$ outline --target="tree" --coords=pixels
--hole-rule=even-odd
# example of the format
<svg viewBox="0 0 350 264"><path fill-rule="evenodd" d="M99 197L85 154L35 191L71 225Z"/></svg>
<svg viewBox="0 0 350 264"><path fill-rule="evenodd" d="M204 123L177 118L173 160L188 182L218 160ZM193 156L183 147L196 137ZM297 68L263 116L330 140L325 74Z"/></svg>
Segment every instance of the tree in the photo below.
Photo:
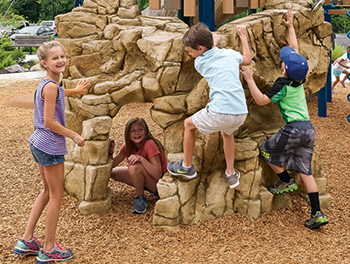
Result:
<svg viewBox="0 0 350 264"><path fill-rule="evenodd" d="M54 0L54 16L61 14L63 14L71 11L74 7L74 1L72 0ZM40 11L39 20L52 20L52 0L41 0L41 7Z"/></svg>
<svg viewBox="0 0 350 264"><path fill-rule="evenodd" d="M40 0L22 0L18 1L19 0L15 1L11 8L11 11L15 14L21 15L27 19L30 22L34 23L38 21L38 19L40 12Z"/></svg>

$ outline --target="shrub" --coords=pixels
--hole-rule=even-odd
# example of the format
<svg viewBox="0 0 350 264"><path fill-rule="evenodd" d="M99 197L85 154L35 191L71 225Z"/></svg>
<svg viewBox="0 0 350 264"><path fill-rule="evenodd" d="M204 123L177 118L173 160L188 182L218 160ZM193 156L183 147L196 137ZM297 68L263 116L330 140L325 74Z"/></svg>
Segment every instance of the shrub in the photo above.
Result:
<svg viewBox="0 0 350 264"><path fill-rule="evenodd" d="M332 62L333 62L338 58L344 54L345 52L344 48L339 44L335 42L335 46L333 50L332 51Z"/></svg>
<svg viewBox="0 0 350 264"><path fill-rule="evenodd" d="M9 66L16 64L16 63L13 59L9 53L7 56L3 56L5 57L1 59L0 62L0 69L2 69Z"/></svg>
<svg viewBox="0 0 350 264"><path fill-rule="evenodd" d="M12 43L12 41L6 36L2 38L1 37L0 56L0 69L22 62L25 58L25 56L23 53L21 49L17 49L13 47L9 47Z"/></svg>

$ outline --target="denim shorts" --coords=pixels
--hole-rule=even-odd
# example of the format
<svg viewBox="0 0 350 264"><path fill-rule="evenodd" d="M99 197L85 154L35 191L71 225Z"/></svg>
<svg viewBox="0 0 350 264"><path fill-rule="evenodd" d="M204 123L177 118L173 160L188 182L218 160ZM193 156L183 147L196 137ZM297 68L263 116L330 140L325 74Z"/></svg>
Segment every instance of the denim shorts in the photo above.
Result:
<svg viewBox="0 0 350 264"><path fill-rule="evenodd" d="M231 135L235 131L244 123L247 116L247 114L226 114L218 113L214 112L207 107L195 113L192 117L192 121L194 125L198 130L198 131L207 136L214 132L221 131L225 132L227 135Z"/></svg>
<svg viewBox="0 0 350 264"><path fill-rule="evenodd" d="M65 161L64 155L54 155L48 154L42 151L30 144L30 149L32 154L35 161L35 162L39 163L42 167L54 165L61 163Z"/></svg>

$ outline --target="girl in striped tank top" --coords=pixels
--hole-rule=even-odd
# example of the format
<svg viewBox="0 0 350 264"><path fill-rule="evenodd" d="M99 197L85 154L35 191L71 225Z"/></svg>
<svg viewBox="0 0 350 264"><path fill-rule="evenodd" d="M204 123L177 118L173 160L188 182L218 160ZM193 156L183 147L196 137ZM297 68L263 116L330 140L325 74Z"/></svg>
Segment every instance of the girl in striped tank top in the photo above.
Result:
<svg viewBox="0 0 350 264"><path fill-rule="evenodd" d="M64 156L67 152L65 138L69 136L78 146L83 147L85 143L84 137L65 127L65 96L75 94L81 94L86 92L89 85L88 81L84 80L80 80L76 88L65 90L59 86L60 77L66 67L66 56L62 45L56 41L51 41L43 44L38 48L37 55L40 61L40 66L47 71L46 76L40 81L35 95L34 118L34 122L35 130L29 139L31 152L38 167L43 183L43 190L37 197L31 210L24 236L18 240L14 252L21 255L38 255L35 263L46 263L52 261L67 261L73 257L73 251L62 248L54 241L62 199L64 195L63 183L64 175ZM36 224L42 212L47 205L45 236L45 242L43 245L33 236Z"/></svg>

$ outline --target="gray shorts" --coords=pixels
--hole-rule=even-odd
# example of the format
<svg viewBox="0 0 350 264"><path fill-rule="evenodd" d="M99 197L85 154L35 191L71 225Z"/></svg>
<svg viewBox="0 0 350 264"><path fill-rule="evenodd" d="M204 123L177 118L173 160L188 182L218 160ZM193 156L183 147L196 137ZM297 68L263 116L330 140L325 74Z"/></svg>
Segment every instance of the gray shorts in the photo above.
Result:
<svg viewBox="0 0 350 264"><path fill-rule="evenodd" d="M208 136L212 133L219 131L222 131L229 135L238 129L245 121L247 114L225 114L217 113L212 111L207 107L195 113L192 117L192 121L196 128L202 133L207 136Z"/></svg>
<svg viewBox="0 0 350 264"><path fill-rule="evenodd" d="M308 175L312 175L311 163L315 138L315 131L314 127L310 121L297 121L286 124L278 132L264 142L262 144L260 148L260 154L266 161L276 166L283 167L286 165L286 169L292 171Z"/></svg>

